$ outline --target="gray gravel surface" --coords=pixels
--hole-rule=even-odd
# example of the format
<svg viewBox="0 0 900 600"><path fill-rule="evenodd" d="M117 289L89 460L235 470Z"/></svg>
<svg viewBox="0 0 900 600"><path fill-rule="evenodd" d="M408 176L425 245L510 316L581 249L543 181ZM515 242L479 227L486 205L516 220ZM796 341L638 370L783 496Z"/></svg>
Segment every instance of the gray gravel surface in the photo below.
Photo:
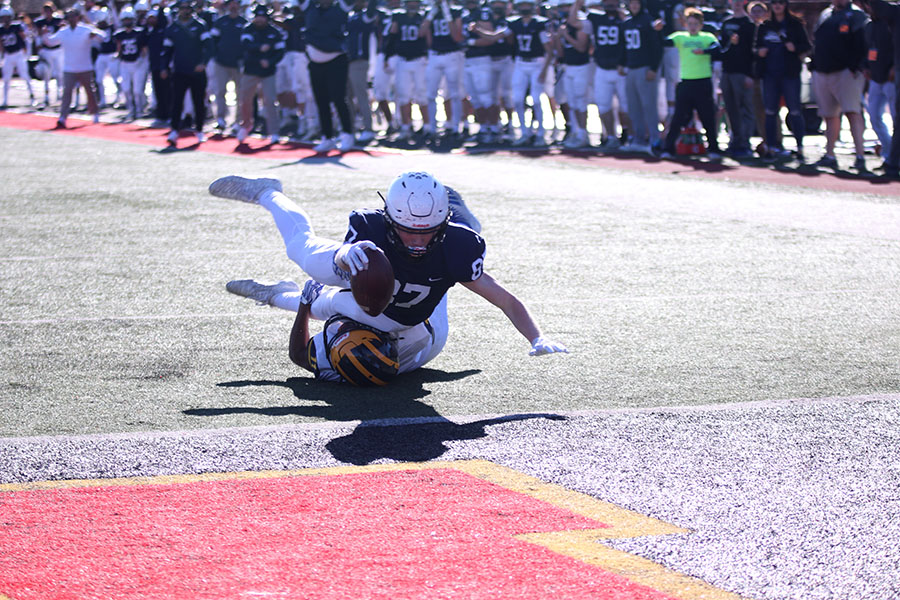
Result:
<svg viewBox="0 0 900 600"><path fill-rule="evenodd" d="M0 476L4 482L316 467L398 461L485 459L691 530L690 534L617 540L605 542L747 597L763 599L900 599L900 395L887 394L862 397L816 400L794 400L683 408L406 419L158 433L0 439Z"/></svg>

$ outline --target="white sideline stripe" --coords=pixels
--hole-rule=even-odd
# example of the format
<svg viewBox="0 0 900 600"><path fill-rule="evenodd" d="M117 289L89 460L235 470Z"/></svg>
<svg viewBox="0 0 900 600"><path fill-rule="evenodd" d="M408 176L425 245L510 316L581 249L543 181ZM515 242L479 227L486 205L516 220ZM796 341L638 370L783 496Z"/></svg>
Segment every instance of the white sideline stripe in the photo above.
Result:
<svg viewBox="0 0 900 600"><path fill-rule="evenodd" d="M845 403L886 402L900 402L900 393L878 393L874 394L838 397L778 399L745 402L655 407L617 408L594 410L558 411L553 410L510 413L393 418L368 420L328 421L324 422L277 425L265 425L212 429L195 429L187 430L65 435L56 435L0 438L0 446L33 443L68 441L134 440L204 438L238 434L264 434L281 432L330 430L360 427L385 427L450 422L457 425L486 420L515 420L515 416L546 416L583 417L624 414L671 413L688 413L730 411L745 411L783 408L787 406L810 406Z"/></svg>
<svg viewBox="0 0 900 600"><path fill-rule="evenodd" d="M646 296L599 296L576 303L594 305L599 302L665 301L672 300L745 298L821 296L847 294L882 294L892 295L897 291L893 289L841 289L837 290L820 290L789 292L764 292L691 294ZM204 319L246 317L253 311L238 313L202 313L162 315L130 315L91 317L52 317L44 318L0 321L0 325L30 325L69 322L136 321L151 321L200 318ZM488 306L480 302L456 303L452 306L457 309ZM542 301L535 304L546 305L560 304L573 305L572 299L560 299L558 300Z"/></svg>

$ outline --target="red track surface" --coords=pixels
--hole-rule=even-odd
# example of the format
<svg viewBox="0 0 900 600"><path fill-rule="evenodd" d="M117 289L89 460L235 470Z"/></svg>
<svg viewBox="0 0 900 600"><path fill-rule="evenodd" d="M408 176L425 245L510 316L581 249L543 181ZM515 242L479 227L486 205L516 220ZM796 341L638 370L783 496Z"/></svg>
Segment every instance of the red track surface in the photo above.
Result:
<svg viewBox="0 0 900 600"><path fill-rule="evenodd" d="M586 152L545 153L523 152L518 154L544 160L563 160L616 169L661 173L718 180L729 180L866 194L900 196L900 183L872 176L864 177L844 172L834 174L809 168L798 171L791 169L776 170L770 167L750 166L693 160L672 161L632 155L602 155ZM193 136L186 135L179 142L180 150L194 150L221 154L254 156L262 158L299 160L317 155L309 146L292 143L269 145L265 140L253 138L240 147L233 138L213 136L204 144L197 144ZM142 144L165 148L167 129L148 129L135 124L102 123L95 125L85 120L69 119L69 129L53 131L62 135L72 135ZM52 130L57 121L53 116L25 114L0 111L0 127L35 130ZM349 153L377 156L396 154L397 150L354 150ZM340 152L333 150L327 156L339 156ZM509 154L508 150L499 150L495 152Z"/></svg>
<svg viewBox="0 0 900 600"><path fill-rule="evenodd" d="M22 491L0 494L0 592L16 600L79 598L142 598L213 599L248 597L333 598L596 598L661 599L670 597L594 567L512 537L521 533L601 528L605 525L450 468L351 474Z"/></svg>
<svg viewBox="0 0 900 600"><path fill-rule="evenodd" d="M89 121L70 118L67 123L68 128L64 130L55 130L56 118L44 115L13 113L0 111L0 127L31 130L48 130L56 134L78 136L141 144L163 148L167 147L167 129L149 129L134 123L104 123L94 124ZM271 146L265 139L251 138L243 145L239 145L234 138L226 138L219 136L210 136L208 140L202 144L198 144L193 134L185 134L179 141L179 150L198 150L220 154L256 156L273 159L289 159L298 160L318 155L309 146L293 143L282 143ZM380 155L385 153L360 150L354 150L349 153L375 155ZM327 155L332 156L340 155L340 151L334 150Z"/></svg>

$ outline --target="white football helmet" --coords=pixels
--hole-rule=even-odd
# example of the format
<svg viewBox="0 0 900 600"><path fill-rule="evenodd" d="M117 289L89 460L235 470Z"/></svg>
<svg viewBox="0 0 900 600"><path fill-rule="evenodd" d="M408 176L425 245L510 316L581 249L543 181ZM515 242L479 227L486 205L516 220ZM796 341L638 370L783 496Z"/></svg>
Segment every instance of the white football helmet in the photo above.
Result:
<svg viewBox="0 0 900 600"><path fill-rule="evenodd" d="M135 12L130 8L126 8L121 12L119 16L120 20L124 20L128 19L135 20L136 18Z"/></svg>
<svg viewBox="0 0 900 600"><path fill-rule="evenodd" d="M391 185L385 199L385 217L387 221L390 241L414 257L421 257L436 243L442 240L450 216L449 197L446 189L432 174L425 172L407 172L398 176ZM395 230L413 233L436 233L425 248L407 248L399 239Z"/></svg>
<svg viewBox="0 0 900 600"><path fill-rule="evenodd" d="M0 10L0 18L6 17L10 17L10 18L14 17L14 13L11 8L11 7L4 5Z"/></svg>
<svg viewBox="0 0 900 600"><path fill-rule="evenodd" d="M150 7L149 3L144 1L139 1L136 5L135 3L134 10L137 12L144 12L149 11Z"/></svg>

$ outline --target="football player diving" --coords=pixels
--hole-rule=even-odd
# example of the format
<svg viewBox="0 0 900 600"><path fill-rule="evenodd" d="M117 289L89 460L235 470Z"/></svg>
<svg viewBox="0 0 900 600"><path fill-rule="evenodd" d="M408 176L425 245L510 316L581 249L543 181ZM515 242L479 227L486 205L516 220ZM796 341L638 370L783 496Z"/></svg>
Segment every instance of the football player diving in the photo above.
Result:
<svg viewBox="0 0 900 600"><path fill-rule="evenodd" d="M544 338L524 304L483 270L485 243L479 234L480 224L457 193L426 172L406 172L396 178L388 190L383 209L363 209L351 212L348 231L343 243L316 236L307 213L283 193L279 179L248 179L236 176L219 178L208 187L211 195L261 205L271 213L285 244L288 257L312 278L301 291L297 284L287 280L268 286L249 279L229 282L226 287L230 292L297 313L290 340L290 358L322 380L343 381L357 385L384 385L398 374L415 370L439 355L448 337L447 290L458 282L499 308L531 345L530 356L568 352L565 346ZM367 249L383 252L394 270L394 294L384 312L373 317L363 310L348 291L350 277L368 268ZM310 337L309 318L326 321L323 332Z"/></svg>

